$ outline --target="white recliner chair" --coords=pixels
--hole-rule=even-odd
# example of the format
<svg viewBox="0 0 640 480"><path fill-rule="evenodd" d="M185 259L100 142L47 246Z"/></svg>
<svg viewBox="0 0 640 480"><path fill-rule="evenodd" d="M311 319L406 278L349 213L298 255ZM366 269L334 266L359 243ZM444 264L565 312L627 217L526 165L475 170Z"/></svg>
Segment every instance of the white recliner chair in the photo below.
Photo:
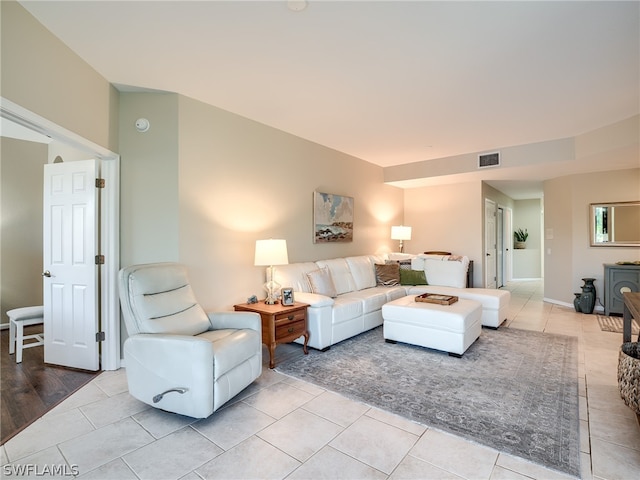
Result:
<svg viewBox="0 0 640 480"><path fill-rule="evenodd" d="M124 355L129 391L136 398L156 408L196 418L206 418L260 376L262 368L261 320L259 314L248 312L205 313L197 301L190 285L186 268L177 263L154 263L123 268L119 275L119 289L122 311L129 336L124 343Z"/></svg>

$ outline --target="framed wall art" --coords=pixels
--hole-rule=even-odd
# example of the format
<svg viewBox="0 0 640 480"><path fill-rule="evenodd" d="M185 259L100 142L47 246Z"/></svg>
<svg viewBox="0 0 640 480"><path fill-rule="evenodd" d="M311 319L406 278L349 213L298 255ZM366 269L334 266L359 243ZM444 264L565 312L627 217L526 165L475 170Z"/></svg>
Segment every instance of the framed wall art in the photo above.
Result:
<svg viewBox="0 0 640 480"><path fill-rule="evenodd" d="M339 195L319 192L314 192L314 243L350 242L353 241L353 223L354 201L353 197Z"/></svg>

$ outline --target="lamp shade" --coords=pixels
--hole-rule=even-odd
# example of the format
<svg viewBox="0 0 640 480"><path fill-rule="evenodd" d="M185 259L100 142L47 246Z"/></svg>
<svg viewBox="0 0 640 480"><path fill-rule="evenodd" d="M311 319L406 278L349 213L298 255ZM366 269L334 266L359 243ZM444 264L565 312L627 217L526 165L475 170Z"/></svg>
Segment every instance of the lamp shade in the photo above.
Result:
<svg viewBox="0 0 640 480"><path fill-rule="evenodd" d="M396 240L411 240L411 226L404 226L391 226L391 239Z"/></svg>
<svg viewBox="0 0 640 480"><path fill-rule="evenodd" d="M256 240L254 265L259 266L283 265L288 264L288 257L286 240L282 239L269 239L265 240Z"/></svg>

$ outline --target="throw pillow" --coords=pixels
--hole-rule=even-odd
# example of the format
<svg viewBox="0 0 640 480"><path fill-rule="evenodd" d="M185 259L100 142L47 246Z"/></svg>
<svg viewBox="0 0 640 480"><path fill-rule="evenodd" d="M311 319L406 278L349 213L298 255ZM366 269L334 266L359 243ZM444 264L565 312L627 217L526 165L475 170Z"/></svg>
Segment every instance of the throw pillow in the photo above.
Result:
<svg viewBox="0 0 640 480"><path fill-rule="evenodd" d="M427 285L427 282L425 272L421 270L410 270L400 269L400 285Z"/></svg>
<svg viewBox="0 0 640 480"><path fill-rule="evenodd" d="M409 270L413 267L411 267L412 263L412 260L386 260L385 264L398 264L401 271L402 270Z"/></svg>
<svg viewBox="0 0 640 480"><path fill-rule="evenodd" d="M333 298L337 297L337 291L328 268L326 267L312 271L306 274L311 287L311 292Z"/></svg>
<svg viewBox="0 0 640 480"><path fill-rule="evenodd" d="M390 263L388 264L375 264L376 275L377 285L384 286L392 286L400 284L400 280L399 263Z"/></svg>

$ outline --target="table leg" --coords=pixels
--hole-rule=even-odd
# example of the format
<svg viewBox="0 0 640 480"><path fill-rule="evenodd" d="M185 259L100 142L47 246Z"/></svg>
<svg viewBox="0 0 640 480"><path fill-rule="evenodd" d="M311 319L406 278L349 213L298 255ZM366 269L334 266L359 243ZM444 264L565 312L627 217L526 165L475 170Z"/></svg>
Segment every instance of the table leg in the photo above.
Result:
<svg viewBox="0 0 640 480"><path fill-rule="evenodd" d="M304 335L305 341L304 339L303 350L304 354L307 355L308 353L307 345L309 338L309 333L307 330Z"/></svg>
<svg viewBox="0 0 640 480"><path fill-rule="evenodd" d="M275 367L275 355L276 343L272 343L268 345L269 355L269 368L272 369Z"/></svg>
<svg viewBox="0 0 640 480"><path fill-rule="evenodd" d="M626 303L623 308L623 342L631 342L631 336L632 318L631 313L628 308Z"/></svg>

